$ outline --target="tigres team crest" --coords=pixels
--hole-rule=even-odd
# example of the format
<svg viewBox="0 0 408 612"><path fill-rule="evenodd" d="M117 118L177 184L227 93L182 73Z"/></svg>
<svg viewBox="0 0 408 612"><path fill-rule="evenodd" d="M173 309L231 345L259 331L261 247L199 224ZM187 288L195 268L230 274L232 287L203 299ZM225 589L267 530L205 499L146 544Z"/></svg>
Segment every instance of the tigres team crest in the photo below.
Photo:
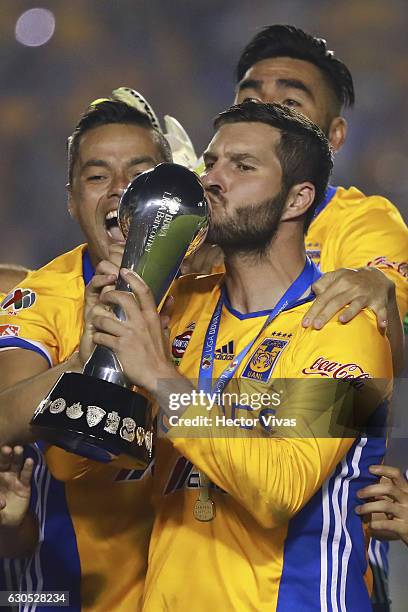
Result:
<svg viewBox="0 0 408 612"><path fill-rule="evenodd" d="M247 378L253 380L257 380L261 382L268 382L274 367L283 350L289 342L288 340L284 340L273 338L265 338L253 353L241 376L243 378Z"/></svg>
<svg viewBox="0 0 408 612"><path fill-rule="evenodd" d="M187 328L183 333L175 337L172 344L172 355L177 365L178 365L186 350L191 337L195 327L195 323L193 321Z"/></svg>
<svg viewBox="0 0 408 612"><path fill-rule="evenodd" d="M30 308L34 304L36 300L36 293L30 289L24 289L18 288L6 296L0 304L0 314L15 315L22 309Z"/></svg>

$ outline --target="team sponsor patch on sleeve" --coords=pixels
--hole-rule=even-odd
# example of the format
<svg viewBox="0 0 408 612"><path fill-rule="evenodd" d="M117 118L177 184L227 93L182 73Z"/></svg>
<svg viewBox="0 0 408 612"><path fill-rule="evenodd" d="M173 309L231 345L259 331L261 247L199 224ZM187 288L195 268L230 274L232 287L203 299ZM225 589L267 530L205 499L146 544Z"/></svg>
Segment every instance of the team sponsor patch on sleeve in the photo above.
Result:
<svg viewBox="0 0 408 612"><path fill-rule="evenodd" d="M36 293L30 289L26 289L16 288L13 292L9 293L2 301L0 305L0 315L17 315L19 311L29 308L35 303L36 299Z"/></svg>
<svg viewBox="0 0 408 612"><path fill-rule="evenodd" d="M265 338L257 347L251 356L249 361L243 371L241 377L259 381L260 382L268 382L272 373L274 367L282 352L289 342L290 341L276 338Z"/></svg>
<svg viewBox="0 0 408 612"><path fill-rule="evenodd" d="M364 371L364 369L358 364L354 362L342 363L334 361L331 361L323 356L319 356L309 367L303 369L302 373L306 375L317 375L323 377L349 381L355 388L359 389L363 387L365 383L365 380L372 378L370 374Z"/></svg>

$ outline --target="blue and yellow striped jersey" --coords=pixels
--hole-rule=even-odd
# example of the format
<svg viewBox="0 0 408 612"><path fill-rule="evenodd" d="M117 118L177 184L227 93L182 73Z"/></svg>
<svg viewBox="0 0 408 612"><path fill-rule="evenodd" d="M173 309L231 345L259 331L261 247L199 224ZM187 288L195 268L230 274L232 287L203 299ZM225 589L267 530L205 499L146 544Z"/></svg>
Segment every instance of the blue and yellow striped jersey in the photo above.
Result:
<svg viewBox="0 0 408 612"><path fill-rule="evenodd" d="M386 438L361 435L356 438L319 437L312 433L293 437L232 436L220 435L213 421L216 416L248 415L248 407L237 403L222 407L189 406L183 417L213 417L210 424L202 422L197 434L178 433L174 425L167 436L158 438L154 482L156 517L151 541L144 607L146 611L169 609L175 612L193 607L198 612L210 609L301 611L371 610L367 555L367 540L361 519L355 512L357 490L376 479L367 471L370 464L382 461ZM241 364L226 391L251 389L271 394L278 384L299 379L308 383L339 379L360 382L370 377L392 379L392 368L389 342L378 333L372 312L364 311L346 326L332 320L320 331L302 328L301 321L310 303L301 300L290 309L282 311L263 332ZM198 379L204 337L220 293L219 276L180 279L175 290L175 312L170 324L173 356L183 374L193 381ZM269 312L240 314L225 300L214 357L214 373L216 378L260 330ZM214 519L204 523L195 519L194 511L199 489L199 471L207 475L211 483L210 494L217 508ZM276 418L293 417L292 405L276 407ZM374 413L383 426L386 410L384 404ZM304 395L299 402L313 409L317 406Z"/></svg>
<svg viewBox="0 0 408 612"><path fill-rule="evenodd" d="M318 209L306 235L305 242L307 253L324 273L341 268L355 268L367 266L375 266L382 270L396 285L397 297L401 318L408 312L408 229L396 207L388 200L380 196L367 196L355 187L329 187L325 200Z"/></svg>
<svg viewBox="0 0 408 612"><path fill-rule="evenodd" d="M153 518L150 497L152 483L151 471L126 470L116 466L94 463L53 447L47 448L39 443L30 446L26 451L34 458L36 466L33 474L31 508L38 518L40 527L40 543L33 557L24 562L8 561L3 565L5 587L18 579L18 573L23 573L22 589L37 592L56 590L70 591L70 610L95 612L113 610L134 612L141 604L147 561L147 551ZM0 349L24 348L40 354L51 367L65 360L78 348L83 324L84 290L93 273L86 246L82 245L56 259L41 269L30 273L20 286L2 300L0 320Z"/></svg>

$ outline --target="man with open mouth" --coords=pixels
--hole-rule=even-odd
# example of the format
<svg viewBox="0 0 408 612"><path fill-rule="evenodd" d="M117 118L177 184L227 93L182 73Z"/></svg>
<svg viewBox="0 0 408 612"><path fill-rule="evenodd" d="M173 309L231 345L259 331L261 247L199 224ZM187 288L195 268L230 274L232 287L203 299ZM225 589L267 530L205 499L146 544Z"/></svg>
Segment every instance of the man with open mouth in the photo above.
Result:
<svg viewBox="0 0 408 612"><path fill-rule="evenodd" d="M1 337L0 445L30 442L29 421L35 408L63 370L79 370L76 353L82 333L85 287L93 276L95 266L125 240L118 226L117 206L124 189L139 174L162 162L173 161L168 143L146 114L116 99L97 101L81 117L69 141L68 205L71 216L78 221L87 242L58 257L43 268L33 272L3 301L1 322L8 325L11 333ZM70 591L70 611L89 610L119 610L132 612L140 607L147 561L147 551L152 522L149 470L123 470L102 464L96 466L92 476L87 474L87 461L69 455L52 447L45 451L40 442L29 446L27 452L36 462L32 488L32 507L37 513L40 543L25 566L21 589L37 593L48 591ZM16 568L10 560L8 570L9 578L15 573ZM9 554L16 555L17 537ZM28 550L23 546L19 554L24 556ZM16 591L17 584L6 587ZM32 533L33 547L37 534Z"/></svg>

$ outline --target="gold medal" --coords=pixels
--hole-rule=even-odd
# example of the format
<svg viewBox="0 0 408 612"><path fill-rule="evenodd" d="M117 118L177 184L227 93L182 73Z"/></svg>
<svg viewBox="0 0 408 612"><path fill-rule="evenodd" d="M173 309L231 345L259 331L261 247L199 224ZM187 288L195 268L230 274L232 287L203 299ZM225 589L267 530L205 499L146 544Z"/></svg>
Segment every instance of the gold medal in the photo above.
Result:
<svg viewBox="0 0 408 612"><path fill-rule="evenodd" d="M215 505L213 501L209 499L204 501L198 498L195 503L193 513L196 520L203 522L207 522L212 520L215 516Z"/></svg>
<svg viewBox="0 0 408 612"><path fill-rule="evenodd" d="M199 472L199 496L194 505L193 514L196 520L203 522L207 522L213 520L215 516L215 503L210 499L209 490L209 486L210 482L207 476L201 472Z"/></svg>

